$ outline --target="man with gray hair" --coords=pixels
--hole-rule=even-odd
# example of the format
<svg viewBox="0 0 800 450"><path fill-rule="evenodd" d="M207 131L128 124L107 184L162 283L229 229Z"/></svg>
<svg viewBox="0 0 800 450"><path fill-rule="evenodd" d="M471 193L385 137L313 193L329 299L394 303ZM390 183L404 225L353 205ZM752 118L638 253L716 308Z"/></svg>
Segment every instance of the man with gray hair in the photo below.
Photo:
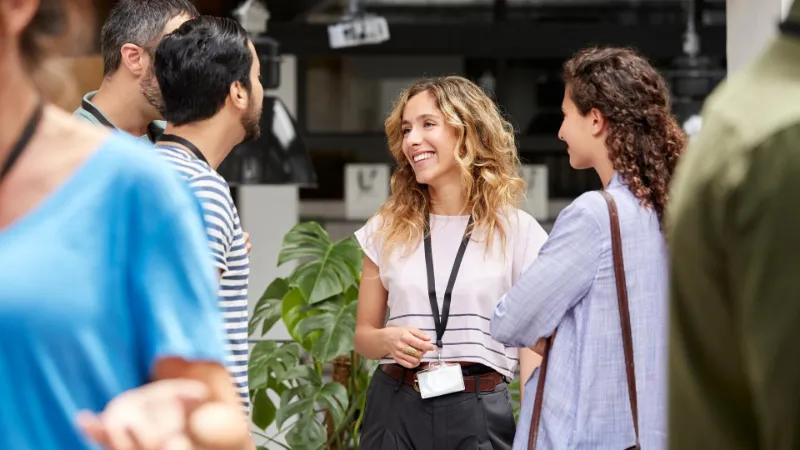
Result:
<svg viewBox="0 0 800 450"><path fill-rule="evenodd" d="M158 83L154 74L153 63L155 50L162 37L178 28L184 22L200 14L190 0L119 0L111 11L102 29L101 42L104 70L104 78L99 90L87 93L83 98L81 107L73 114L92 123L118 129L154 143L162 133L166 125L163 121L163 103Z"/></svg>

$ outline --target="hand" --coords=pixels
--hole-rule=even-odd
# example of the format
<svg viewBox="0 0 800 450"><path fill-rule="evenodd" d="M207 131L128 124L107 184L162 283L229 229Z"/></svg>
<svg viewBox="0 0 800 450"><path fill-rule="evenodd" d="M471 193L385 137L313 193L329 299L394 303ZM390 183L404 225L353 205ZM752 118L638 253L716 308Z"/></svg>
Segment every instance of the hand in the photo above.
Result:
<svg viewBox="0 0 800 450"><path fill-rule="evenodd" d="M249 257L251 250L251 248L252 248L250 240L250 234L246 232L243 232L243 236L245 241L246 250Z"/></svg>
<svg viewBox="0 0 800 450"><path fill-rule="evenodd" d="M407 368L414 368L418 366L425 353L437 349L434 345L430 343L431 338L425 333L416 328L408 327L389 327L384 329L386 330L386 347L389 351L388 354L399 364ZM409 347L414 351L415 355L410 355L405 352Z"/></svg>
<svg viewBox="0 0 800 450"><path fill-rule="evenodd" d="M172 379L153 382L138 388L127 391L114 398L100 414L82 411L77 418L79 428L92 440L109 450L189 450L194 448L187 419L194 410L207 400L209 393L204 383L192 380Z"/></svg>

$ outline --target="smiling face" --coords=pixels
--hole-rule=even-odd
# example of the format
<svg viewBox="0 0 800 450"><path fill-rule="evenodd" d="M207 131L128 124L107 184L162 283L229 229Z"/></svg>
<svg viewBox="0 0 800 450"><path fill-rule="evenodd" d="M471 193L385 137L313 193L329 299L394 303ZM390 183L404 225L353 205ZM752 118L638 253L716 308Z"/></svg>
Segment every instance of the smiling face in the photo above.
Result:
<svg viewBox="0 0 800 450"><path fill-rule="evenodd" d="M430 185L452 177L458 178L459 170L455 157L456 146L458 139L455 128L446 123L444 115L436 105L435 99L427 90L411 97L404 108L402 117L403 151L414 171L418 183Z"/></svg>

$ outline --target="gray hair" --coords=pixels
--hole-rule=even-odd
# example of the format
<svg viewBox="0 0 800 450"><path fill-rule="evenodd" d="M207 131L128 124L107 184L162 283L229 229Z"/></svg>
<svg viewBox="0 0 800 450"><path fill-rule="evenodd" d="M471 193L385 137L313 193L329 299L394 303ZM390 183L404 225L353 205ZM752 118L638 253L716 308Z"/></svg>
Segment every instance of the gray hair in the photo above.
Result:
<svg viewBox="0 0 800 450"><path fill-rule="evenodd" d="M134 44L147 49L152 52L161 39L165 25L173 18L182 15L186 15L192 18L199 16L199 12L190 0L119 0L111 11L101 30L101 46L104 64L104 76L108 76L116 72L121 63L121 47L128 43Z"/></svg>

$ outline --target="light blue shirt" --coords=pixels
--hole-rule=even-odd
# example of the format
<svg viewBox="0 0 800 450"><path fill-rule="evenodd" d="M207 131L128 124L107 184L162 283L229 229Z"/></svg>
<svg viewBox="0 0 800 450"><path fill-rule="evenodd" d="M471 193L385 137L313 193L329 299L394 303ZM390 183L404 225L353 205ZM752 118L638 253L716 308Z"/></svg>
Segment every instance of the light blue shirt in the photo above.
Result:
<svg viewBox="0 0 800 450"><path fill-rule="evenodd" d="M588 192L580 196L560 214L538 258L496 308L491 322L491 333L495 339L509 346L528 347L558 329L550 354L537 446L538 450L604 449L622 450L635 444L634 430L628 394L615 281L607 203L598 192ZM640 443L645 450L666 449L666 405L668 289L667 284L667 249L654 211L642 205L615 174L607 189L615 199L619 212L625 270L630 308L639 413ZM539 374L538 368L527 382L514 445L515 450L527 449L533 406Z"/></svg>
<svg viewBox="0 0 800 450"><path fill-rule="evenodd" d="M96 90L83 95L81 106L72 113L76 117L96 125L107 125L115 129L116 127L92 101L97 92ZM152 122L148 127L148 134L139 137L140 140L146 143L154 143L163 133L167 125L166 121L157 120ZM99 118L91 111L84 108L84 103L88 104L88 109L93 109L99 114Z"/></svg>
<svg viewBox="0 0 800 450"><path fill-rule="evenodd" d="M165 356L225 362L222 318L217 306L216 281L198 202L178 175L146 146L137 143L135 139L116 131L73 175L30 212L0 231L0 425L0 448L17 450L38 449L80 450L93 448L74 426L77 413L83 409L100 412L114 396L150 381L154 363Z"/></svg>

